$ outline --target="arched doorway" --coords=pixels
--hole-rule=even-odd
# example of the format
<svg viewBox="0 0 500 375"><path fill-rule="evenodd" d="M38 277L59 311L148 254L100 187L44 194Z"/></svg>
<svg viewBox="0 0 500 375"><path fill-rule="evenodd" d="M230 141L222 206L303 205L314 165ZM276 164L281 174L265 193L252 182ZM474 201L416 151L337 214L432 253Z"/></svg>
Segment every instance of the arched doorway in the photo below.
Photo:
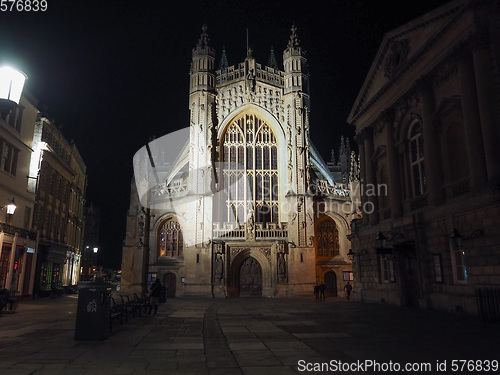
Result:
<svg viewBox="0 0 500 375"><path fill-rule="evenodd" d="M170 272L165 274L163 279L163 283L167 288L167 298L170 297L175 297L176 291L176 275Z"/></svg>
<svg viewBox="0 0 500 375"><path fill-rule="evenodd" d="M336 297L337 295L337 278L334 272L332 271L328 271L330 272L325 273L324 277L325 289L325 293L327 297Z"/></svg>
<svg viewBox="0 0 500 375"><path fill-rule="evenodd" d="M253 297L262 296L262 269L259 263L256 259L252 257L248 257L242 264L240 268L240 278L239 293L240 297Z"/></svg>

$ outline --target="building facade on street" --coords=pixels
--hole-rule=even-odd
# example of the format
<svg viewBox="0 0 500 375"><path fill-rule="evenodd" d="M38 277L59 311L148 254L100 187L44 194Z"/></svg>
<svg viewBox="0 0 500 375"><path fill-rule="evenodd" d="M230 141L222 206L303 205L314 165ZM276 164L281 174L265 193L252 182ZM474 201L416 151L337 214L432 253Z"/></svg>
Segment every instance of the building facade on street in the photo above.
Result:
<svg viewBox="0 0 500 375"><path fill-rule="evenodd" d="M123 251L121 290L125 292L145 290L148 281L157 276L167 286L169 295L228 297L256 296L281 297L312 294L314 283L325 283L327 296L342 294L345 281L351 278L351 262L348 258L350 222L356 216L357 200L351 193L351 183L357 184L358 167L356 155L347 154L349 173L332 173L309 139L309 127L322 125L309 123L308 65L294 26L287 47L283 52L284 70L278 68L273 49L267 67L257 63L249 49L243 62L229 66L224 49L217 69L214 49L210 47L206 27L192 53L189 99L190 119L189 127L153 141L138 152L134 157L135 180L132 184L131 199ZM165 154L174 152L174 158L168 158Z"/></svg>
<svg viewBox="0 0 500 375"><path fill-rule="evenodd" d="M355 284L354 297L369 302L381 302L481 315L488 315L491 308L499 312L498 297L500 290L500 128L497 123L500 118L500 4L496 1L457 0L449 3L386 34L347 121L355 127L361 162L363 218L353 222L351 235Z"/></svg>
<svg viewBox="0 0 500 375"><path fill-rule="evenodd" d="M80 261L83 243L85 194L86 188L86 167L75 144L66 140L61 131L46 117L40 114L36 120L33 144L33 155L31 161L29 190L36 194L36 200L33 221L33 228L39 232L36 293L40 296L46 296L52 293L62 293L64 287L76 285L79 279L80 269Z"/></svg>
<svg viewBox="0 0 500 375"><path fill-rule="evenodd" d="M21 97L18 105L3 113L0 119L0 257L0 289L7 289L17 295L28 296L33 294L37 246L37 233L32 228L32 216L34 211L35 197L34 192L28 189L29 179L29 169L33 146L33 138L34 128L38 111L36 107L37 101L25 92ZM8 207L11 203L15 206L14 214L9 214Z"/></svg>

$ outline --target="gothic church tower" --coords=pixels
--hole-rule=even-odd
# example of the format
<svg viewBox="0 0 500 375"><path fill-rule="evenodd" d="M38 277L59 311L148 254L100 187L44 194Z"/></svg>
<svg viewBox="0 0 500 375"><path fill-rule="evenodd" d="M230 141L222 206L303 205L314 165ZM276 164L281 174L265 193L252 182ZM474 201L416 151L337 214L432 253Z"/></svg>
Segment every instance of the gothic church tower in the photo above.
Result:
<svg viewBox="0 0 500 375"><path fill-rule="evenodd" d="M149 281L158 276L167 287L171 296L243 297L248 296L283 297L310 294L315 283L324 281L331 296L342 292L345 273L351 273L351 263L347 256L350 245L347 237L352 203L348 186L341 181L336 181L312 144L309 133L309 110L310 106L308 65L294 26L283 54L284 70L279 70L273 48L268 66L258 64L249 48L243 62L229 66L224 48L218 70L215 66L215 51L210 47L207 28L203 26L201 36L193 50L189 82L189 126L184 133L169 134L150 143L134 159L139 198L144 197L139 204L132 196L131 204L134 208L128 218L127 247L123 261L123 280L135 280L121 286L126 293L135 289L142 278L144 291ZM143 277L131 277L138 264L143 265ZM176 149L174 160L164 160L165 151ZM137 171L148 170L138 178ZM135 258L144 260L131 265ZM129 255L135 251L143 256Z"/></svg>

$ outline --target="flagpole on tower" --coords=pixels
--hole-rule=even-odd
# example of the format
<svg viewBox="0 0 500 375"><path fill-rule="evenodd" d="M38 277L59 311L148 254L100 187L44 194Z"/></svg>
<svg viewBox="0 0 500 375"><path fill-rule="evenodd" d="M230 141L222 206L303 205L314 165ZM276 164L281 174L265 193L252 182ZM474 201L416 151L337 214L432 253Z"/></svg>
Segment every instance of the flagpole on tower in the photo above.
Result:
<svg viewBox="0 0 500 375"><path fill-rule="evenodd" d="M249 42L248 27L246 30L246 43L247 41L246 45L247 43L246 50L246 55L248 58L249 54Z"/></svg>

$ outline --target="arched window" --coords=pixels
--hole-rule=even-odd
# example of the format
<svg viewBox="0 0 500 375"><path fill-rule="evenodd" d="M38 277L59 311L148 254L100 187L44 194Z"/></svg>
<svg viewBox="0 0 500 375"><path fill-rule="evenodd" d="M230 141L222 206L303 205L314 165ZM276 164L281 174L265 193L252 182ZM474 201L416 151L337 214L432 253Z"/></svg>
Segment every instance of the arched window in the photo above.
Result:
<svg viewBox="0 0 500 375"><path fill-rule="evenodd" d="M181 227L179 223L173 219L169 219L162 224L159 230L159 256L183 256L183 237Z"/></svg>
<svg viewBox="0 0 500 375"><path fill-rule="evenodd" d="M232 122L228 127L223 138L222 150L223 172L223 186L227 195L226 204L222 206L221 221L226 222L231 222L235 220L241 224L253 219L257 223L278 222L278 167L277 144L276 136L266 122L252 114L245 114Z"/></svg>
<svg viewBox="0 0 500 375"><path fill-rule="evenodd" d="M317 229L316 237L317 241L317 255L320 256L331 257L335 256L339 254L339 234L337 226L332 219L328 218L329 219L324 220L318 224Z"/></svg>
<svg viewBox="0 0 500 375"><path fill-rule="evenodd" d="M424 157L423 140L422 127L420 121L416 120L411 124L408 135L409 143L409 156L412 187L412 195L417 196L425 193L426 189L426 183L424 163Z"/></svg>

